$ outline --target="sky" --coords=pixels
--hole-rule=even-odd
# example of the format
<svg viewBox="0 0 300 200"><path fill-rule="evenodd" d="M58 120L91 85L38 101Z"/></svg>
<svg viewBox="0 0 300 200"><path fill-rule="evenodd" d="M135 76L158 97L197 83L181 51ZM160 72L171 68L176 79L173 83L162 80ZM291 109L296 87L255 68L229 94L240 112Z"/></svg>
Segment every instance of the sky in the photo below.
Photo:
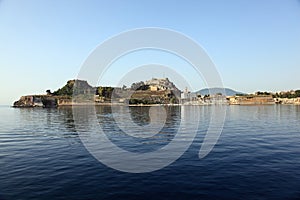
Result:
<svg viewBox="0 0 300 200"><path fill-rule="evenodd" d="M108 39L123 32L134 29L148 27L155 27L173 30L189 37L199 44L206 52L215 65L223 81L224 86L243 92L252 93L256 91L282 91L300 88L299 74L300 70L300 0L226 0L194 0L176 1L166 0L162 1L156 0L147 1L129 0L92 1L86 0L54 0L50 1L30 0L25 1L13 0L0 0L0 67L1 71L0 88L0 104L10 105L22 95L33 94L43 94L48 89L55 90L63 86L67 80L76 78L84 62L99 45ZM193 67L178 57L157 51L147 50L143 52L136 52L115 62L99 82L104 85L115 85L126 73L133 69L133 64L138 65L153 63L161 64L171 68L188 80L192 90L198 90L205 87L204 81L193 72ZM139 78L152 77L169 77L163 70L156 73L149 73Z"/></svg>

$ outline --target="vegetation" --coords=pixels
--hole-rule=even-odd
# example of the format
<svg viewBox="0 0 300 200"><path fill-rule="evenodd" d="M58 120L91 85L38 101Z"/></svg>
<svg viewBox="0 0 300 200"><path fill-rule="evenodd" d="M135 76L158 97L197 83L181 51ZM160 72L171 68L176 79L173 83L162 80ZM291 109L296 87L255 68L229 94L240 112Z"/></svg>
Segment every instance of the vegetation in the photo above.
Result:
<svg viewBox="0 0 300 200"><path fill-rule="evenodd" d="M46 91L48 95L59 96L65 96L70 97L74 95L74 96L79 97L85 99L90 99L95 93L95 89L88 84L87 81L77 80L69 80L66 85L56 91L55 90L52 94L50 90L48 90Z"/></svg>
<svg viewBox="0 0 300 200"><path fill-rule="evenodd" d="M295 98L300 97L300 90L295 90L297 91L292 92L278 93L274 94L273 97L274 98Z"/></svg>
<svg viewBox="0 0 300 200"><path fill-rule="evenodd" d="M271 95L271 93L269 92L262 92L258 91L257 93L256 91L256 95Z"/></svg>
<svg viewBox="0 0 300 200"><path fill-rule="evenodd" d="M109 100L112 96L112 95L114 88L112 87L105 87L99 86L101 87L98 87L96 91L96 95L99 95L99 97L109 98Z"/></svg>
<svg viewBox="0 0 300 200"><path fill-rule="evenodd" d="M178 104L179 102L176 97L172 97L170 100L170 103L173 104Z"/></svg>
<svg viewBox="0 0 300 200"><path fill-rule="evenodd" d="M136 83L134 83L131 85L131 89L135 91L138 90L148 90L149 89L149 85L144 85L146 84L142 81Z"/></svg>
<svg viewBox="0 0 300 200"><path fill-rule="evenodd" d="M143 85L136 89L137 90L145 90L143 91L148 90L150 89L149 85Z"/></svg>
<svg viewBox="0 0 300 200"><path fill-rule="evenodd" d="M75 82L75 80L69 80L65 86L52 93L55 96L72 96L73 94L73 89Z"/></svg>
<svg viewBox="0 0 300 200"><path fill-rule="evenodd" d="M248 96L248 94L240 93L239 93L234 96Z"/></svg>
<svg viewBox="0 0 300 200"><path fill-rule="evenodd" d="M129 99L129 104L135 105L136 104L142 104L146 105L153 104L158 104L162 103L160 101L156 101L148 99L138 99L132 98L134 99Z"/></svg>

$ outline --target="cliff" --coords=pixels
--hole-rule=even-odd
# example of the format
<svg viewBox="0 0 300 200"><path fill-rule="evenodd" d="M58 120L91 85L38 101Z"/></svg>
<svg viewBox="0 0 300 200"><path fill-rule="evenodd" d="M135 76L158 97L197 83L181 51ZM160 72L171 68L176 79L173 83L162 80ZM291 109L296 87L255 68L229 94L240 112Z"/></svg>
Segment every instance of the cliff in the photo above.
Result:
<svg viewBox="0 0 300 200"><path fill-rule="evenodd" d="M14 102L13 107L57 107L57 101L58 97L53 97L49 95L29 95L25 96L22 96L19 100Z"/></svg>
<svg viewBox="0 0 300 200"><path fill-rule="evenodd" d="M22 96L19 100L14 102L13 107L42 107L51 108L56 107L62 105L72 105L74 100L75 102L76 100L76 96L78 101L85 101L86 103L86 98L90 98L92 93L92 98L95 90L97 90L91 86L86 82L88 81L80 80L69 80L63 87L53 92L53 94L50 90L46 90L47 94L43 95L30 95Z"/></svg>

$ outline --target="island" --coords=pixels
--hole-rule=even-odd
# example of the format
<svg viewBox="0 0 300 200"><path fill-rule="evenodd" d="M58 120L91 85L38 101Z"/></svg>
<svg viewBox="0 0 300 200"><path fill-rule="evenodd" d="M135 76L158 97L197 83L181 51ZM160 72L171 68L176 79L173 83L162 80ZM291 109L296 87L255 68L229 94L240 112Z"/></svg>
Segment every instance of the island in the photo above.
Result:
<svg viewBox="0 0 300 200"><path fill-rule="evenodd" d="M13 103L13 107L25 108L34 107L55 108L61 106L86 105L141 105L139 106L146 105L262 105L289 104L300 105L300 90L273 93L267 92L257 92L254 94L248 94L236 92L227 88L218 88L204 89L197 92L191 92L186 89L182 91L177 88L174 83L167 78L153 78L150 80L132 83L131 87L124 86L120 87L98 86L94 87L88 84L87 80L70 80L61 88L53 92L47 89L45 94L21 96L19 100Z"/></svg>

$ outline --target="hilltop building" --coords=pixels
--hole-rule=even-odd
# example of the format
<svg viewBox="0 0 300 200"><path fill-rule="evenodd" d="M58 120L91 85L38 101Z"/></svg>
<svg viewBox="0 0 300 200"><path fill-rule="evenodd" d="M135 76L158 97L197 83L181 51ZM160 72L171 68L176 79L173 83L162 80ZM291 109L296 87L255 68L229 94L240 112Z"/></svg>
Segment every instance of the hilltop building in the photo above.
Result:
<svg viewBox="0 0 300 200"><path fill-rule="evenodd" d="M169 90L175 92L173 93L179 96L181 92L175 85L173 82L172 82L167 78L160 78L162 79L155 78L150 79L152 80L145 81L145 85L148 85L150 89L150 91L164 91Z"/></svg>

